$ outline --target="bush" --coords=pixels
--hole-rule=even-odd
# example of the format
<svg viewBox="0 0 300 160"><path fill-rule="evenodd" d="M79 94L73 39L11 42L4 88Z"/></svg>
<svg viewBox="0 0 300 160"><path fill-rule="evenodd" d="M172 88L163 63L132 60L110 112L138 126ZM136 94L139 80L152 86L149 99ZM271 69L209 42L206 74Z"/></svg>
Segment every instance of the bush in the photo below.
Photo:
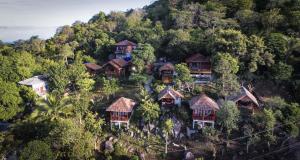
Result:
<svg viewBox="0 0 300 160"><path fill-rule="evenodd" d="M19 159L22 160L42 160L40 159L46 160L50 160L54 159L54 157L51 149L49 145L43 141L35 140L30 142L24 147L25 148L21 151Z"/></svg>

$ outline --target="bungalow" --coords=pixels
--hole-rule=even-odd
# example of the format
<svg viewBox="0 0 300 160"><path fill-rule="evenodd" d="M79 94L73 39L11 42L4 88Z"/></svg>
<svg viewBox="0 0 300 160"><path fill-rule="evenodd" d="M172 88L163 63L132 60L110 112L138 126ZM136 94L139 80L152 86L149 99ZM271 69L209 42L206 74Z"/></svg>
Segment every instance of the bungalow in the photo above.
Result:
<svg viewBox="0 0 300 160"><path fill-rule="evenodd" d="M184 96L180 93L169 86L166 87L166 88L161 91L158 95L158 99L160 102L162 106L181 106L181 100Z"/></svg>
<svg viewBox="0 0 300 160"><path fill-rule="evenodd" d="M195 127L195 123L200 125L201 128L205 126L206 124L210 124L213 128L214 126L214 125L216 117L216 113L219 109L219 107L217 103L206 95L205 94L201 94L200 96L193 97L189 102L190 107L193 111L192 115L193 121L193 128Z"/></svg>
<svg viewBox="0 0 300 160"><path fill-rule="evenodd" d="M255 96L248 90L244 87L242 85L241 91L237 94L230 97L228 98L231 100L235 102L239 109L245 109L249 111L253 114L255 111L255 110L259 109L259 104Z"/></svg>
<svg viewBox="0 0 300 160"><path fill-rule="evenodd" d="M84 64L87 69L88 72L92 75L94 75L100 72L101 68L102 67L94 63L86 63Z"/></svg>
<svg viewBox="0 0 300 160"><path fill-rule="evenodd" d="M212 74L210 58L206 57L201 54L195 54L186 59L186 62L190 70L191 74L191 75L195 80L196 83L205 83L211 80L211 76Z"/></svg>
<svg viewBox="0 0 300 160"><path fill-rule="evenodd" d="M118 42L119 43L115 44L116 48L115 53L115 57L119 59L123 59L127 61L130 61L132 57L131 56L132 51L137 47L137 44L127 40L122 40L124 41Z"/></svg>
<svg viewBox="0 0 300 160"><path fill-rule="evenodd" d="M39 76L35 76L31 78L23 80L23 81L18 82L18 84L23 85L25 85L31 87L37 95L38 95L45 98L46 97L47 89L47 83L45 79L45 76L41 75L37 75Z"/></svg>
<svg viewBox="0 0 300 160"><path fill-rule="evenodd" d="M128 69L128 64L125 60L121 59L113 59L111 60L105 64L104 64L102 68L104 72L107 77L111 77L118 78L125 77L126 73L126 72Z"/></svg>
<svg viewBox="0 0 300 160"><path fill-rule="evenodd" d="M108 112L109 112L110 123L112 127L112 124L117 124L119 127L120 129L122 122L124 125L125 123L127 128L129 127L129 123L133 110L133 109L136 104L137 103L132 100L127 98L121 97L109 106L106 110Z"/></svg>
<svg viewBox="0 0 300 160"><path fill-rule="evenodd" d="M169 84L173 82L173 77L175 73L175 68L173 64L171 63L166 63L160 67L159 70L159 75L164 84Z"/></svg>

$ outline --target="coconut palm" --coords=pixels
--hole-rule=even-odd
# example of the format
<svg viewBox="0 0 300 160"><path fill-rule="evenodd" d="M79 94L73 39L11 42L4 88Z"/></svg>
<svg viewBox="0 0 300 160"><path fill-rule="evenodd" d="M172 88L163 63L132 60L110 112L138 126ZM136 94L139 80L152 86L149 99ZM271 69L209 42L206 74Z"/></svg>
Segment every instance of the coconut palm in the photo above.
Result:
<svg viewBox="0 0 300 160"><path fill-rule="evenodd" d="M36 109L34 110L30 116L31 119L39 120L48 119L48 117L51 121L56 120L57 120L63 117L67 117L73 114L74 107L73 106L70 102L70 99L67 97L62 97L57 94L54 93L47 95L47 99L42 99L38 100Z"/></svg>

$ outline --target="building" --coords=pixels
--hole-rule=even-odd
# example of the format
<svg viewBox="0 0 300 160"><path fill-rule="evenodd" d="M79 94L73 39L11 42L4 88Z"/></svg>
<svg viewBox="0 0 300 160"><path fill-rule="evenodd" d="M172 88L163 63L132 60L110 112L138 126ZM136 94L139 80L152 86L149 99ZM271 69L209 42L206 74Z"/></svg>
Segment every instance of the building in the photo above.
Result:
<svg viewBox="0 0 300 160"><path fill-rule="evenodd" d="M160 67L159 70L159 76L160 76L163 83L165 84L169 84L173 83L173 78L175 74L175 68L173 64L171 63L166 63Z"/></svg>
<svg viewBox="0 0 300 160"><path fill-rule="evenodd" d="M212 125L210 126L214 127L214 125L216 117L216 113L219 109L219 107L217 103L206 95L205 94L201 94L201 95L194 97L189 101L190 108L194 111L192 112L193 126L194 129L196 123L197 124L201 127L201 128L207 125Z"/></svg>
<svg viewBox="0 0 300 160"><path fill-rule="evenodd" d="M166 88L161 91L158 95L158 99L161 104L161 106L167 107L170 106L181 106L181 101L184 96L180 93L169 86L166 87Z"/></svg>
<svg viewBox="0 0 300 160"><path fill-rule="evenodd" d="M201 54L195 54L186 59L186 62L190 70L191 74L191 75L195 80L196 83L206 83L211 80L212 76L211 62L209 57L206 57Z"/></svg>
<svg viewBox="0 0 300 160"><path fill-rule="evenodd" d="M91 75L95 75L100 72L102 67L94 63L86 63L84 64L87 69L87 70Z"/></svg>
<svg viewBox="0 0 300 160"><path fill-rule="evenodd" d="M23 81L18 82L18 84L23 85L25 85L32 88L36 94L42 97L46 97L47 91L47 83L45 79L45 76L41 75L37 75L39 76L35 76L31 78L23 80Z"/></svg>
<svg viewBox="0 0 300 160"><path fill-rule="evenodd" d="M115 58L122 59L127 60L125 61L130 61L132 57L131 56L132 51L137 47L137 44L127 40L122 40L124 41L118 42L119 43L115 44L116 48L115 53Z"/></svg>
<svg viewBox="0 0 300 160"><path fill-rule="evenodd" d="M120 129L121 125L122 124L126 124L127 129L129 126L129 124L130 118L133 112L133 109L136 104L137 103L132 100L127 98L121 97L109 106L106 110L108 113L109 111L109 117L111 125L112 127L112 124L117 124L119 127Z"/></svg>
<svg viewBox="0 0 300 160"><path fill-rule="evenodd" d="M126 60L120 59L113 59L111 60L105 64L103 65L102 69L104 73L107 77L114 78L121 78L126 76L126 72L128 71L128 62L124 61Z"/></svg>
<svg viewBox="0 0 300 160"><path fill-rule="evenodd" d="M239 109L245 109L253 114L256 110L258 110L260 106L259 105L258 101L254 95L244 87L242 86L241 90L238 94L230 96L229 99L235 102Z"/></svg>

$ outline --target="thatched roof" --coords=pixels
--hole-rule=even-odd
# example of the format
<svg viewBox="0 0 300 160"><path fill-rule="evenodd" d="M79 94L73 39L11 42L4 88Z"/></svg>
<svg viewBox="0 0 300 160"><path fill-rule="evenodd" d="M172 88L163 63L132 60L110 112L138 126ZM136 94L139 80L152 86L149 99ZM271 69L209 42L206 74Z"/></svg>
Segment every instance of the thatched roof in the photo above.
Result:
<svg viewBox="0 0 300 160"><path fill-rule="evenodd" d="M194 54L186 59L186 61L187 63L192 62L210 62L210 58L203 55L199 53L195 54Z"/></svg>
<svg viewBox="0 0 300 160"><path fill-rule="evenodd" d="M165 63L164 65L159 68L159 72L160 72L164 70L170 70L174 71L175 69L174 65L171 63Z"/></svg>
<svg viewBox="0 0 300 160"><path fill-rule="evenodd" d="M119 46L137 46L137 44L133 42L126 40L122 40L124 41L121 41L114 45Z"/></svg>
<svg viewBox="0 0 300 160"><path fill-rule="evenodd" d="M158 95L158 100L161 100L163 98L172 98L174 99L179 98L183 98L184 96L179 92L168 86L166 88L161 91Z"/></svg>
<svg viewBox="0 0 300 160"><path fill-rule="evenodd" d="M195 109L201 109L203 107L209 107L213 109L214 110L219 110L219 107L217 103L212 99L205 94L201 94L201 95L193 97L189 102L190 106L190 108L194 110Z"/></svg>
<svg viewBox="0 0 300 160"><path fill-rule="evenodd" d="M255 96L249 91L244 87L242 86L240 93L234 96L231 96L229 99L235 102L237 102L242 99L246 97L247 97L254 103L258 106L259 106L259 104Z"/></svg>
<svg viewBox="0 0 300 160"><path fill-rule="evenodd" d="M94 63L85 63L86 68L96 71L96 70L100 70L101 68L102 67Z"/></svg>
<svg viewBox="0 0 300 160"><path fill-rule="evenodd" d="M122 97L120 98L110 105L106 110L106 111L113 112L132 112L133 108L136 104L136 102L135 102L131 99L126 98Z"/></svg>

